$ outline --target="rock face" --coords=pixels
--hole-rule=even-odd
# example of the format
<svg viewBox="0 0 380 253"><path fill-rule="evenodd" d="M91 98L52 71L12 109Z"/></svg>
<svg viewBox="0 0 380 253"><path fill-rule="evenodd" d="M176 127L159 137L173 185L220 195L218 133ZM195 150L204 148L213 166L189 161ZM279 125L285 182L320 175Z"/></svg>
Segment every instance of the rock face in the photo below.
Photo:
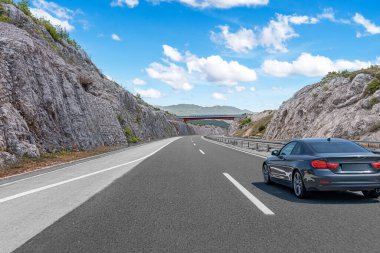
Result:
<svg viewBox="0 0 380 253"><path fill-rule="evenodd" d="M299 91L290 99L282 104L278 111L275 114L265 133L264 138L271 139L288 139L302 137L337 137L355 139L380 140L380 70L379 66L375 66L368 69L354 72L332 73L327 76L319 83L305 87Z"/></svg>
<svg viewBox="0 0 380 253"><path fill-rule="evenodd" d="M243 137L250 137L254 136L257 137L261 137L263 134L268 124L271 120L273 116L275 111L271 110L265 110L265 111L248 115L246 119L250 119L250 123L242 124L241 121L244 122L244 118L243 120L236 120L232 122L228 130L229 134L234 136Z"/></svg>
<svg viewBox="0 0 380 253"><path fill-rule="evenodd" d="M28 16L12 5L0 4L10 18L10 23L0 22L0 165L15 161L16 157L24 156L37 157L44 152L52 152L67 149L81 149L86 150L105 145L127 144L129 136L125 132L129 132L137 139L143 140L190 134L205 134L220 133L221 129L189 125L176 121L174 116L156 109L130 93L114 82L106 78L89 59L84 51L79 49L65 41L56 42L43 26L37 24Z"/></svg>

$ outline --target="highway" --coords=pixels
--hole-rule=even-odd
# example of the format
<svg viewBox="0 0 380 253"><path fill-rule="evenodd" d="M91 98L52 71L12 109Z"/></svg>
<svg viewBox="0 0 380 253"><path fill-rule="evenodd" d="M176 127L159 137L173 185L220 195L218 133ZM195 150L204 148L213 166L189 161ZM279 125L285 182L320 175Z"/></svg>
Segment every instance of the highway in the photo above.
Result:
<svg viewBox="0 0 380 253"><path fill-rule="evenodd" d="M264 157L229 148L197 136L166 139L130 148L126 150L46 173L0 183L0 252L184 252L373 252L380 252L380 201L364 199L360 193L316 193L310 199L300 200L293 195L292 190L278 185L266 185L262 183L261 167Z"/></svg>

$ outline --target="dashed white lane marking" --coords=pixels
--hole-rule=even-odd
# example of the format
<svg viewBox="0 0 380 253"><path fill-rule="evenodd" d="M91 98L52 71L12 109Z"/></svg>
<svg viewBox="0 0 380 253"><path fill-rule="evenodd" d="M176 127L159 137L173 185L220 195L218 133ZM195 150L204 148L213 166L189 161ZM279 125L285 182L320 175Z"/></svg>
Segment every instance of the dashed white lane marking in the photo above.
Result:
<svg viewBox="0 0 380 253"><path fill-rule="evenodd" d="M223 147L229 148L240 152L248 154L254 156L262 158L267 158L267 157L257 154L247 151L237 148L223 144L215 141L209 140L205 138L202 135L202 139L211 143L222 146Z"/></svg>
<svg viewBox="0 0 380 253"><path fill-rule="evenodd" d="M197 144L193 143L194 146L197 146L195 145Z"/></svg>
<svg viewBox="0 0 380 253"><path fill-rule="evenodd" d="M148 155L132 161L115 166L111 167L91 173L70 179L56 183L37 188L27 191L14 195L0 199L0 203L2 203L15 199L28 195L42 191L62 185L79 180L85 178L102 173L127 165L132 164L145 159L155 154L173 142L177 140L178 139L175 139L164 145L155 151Z"/></svg>
<svg viewBox="0 0 380 253"><path fill-rule="evenodd" d="M204 155L205 155L204 150L203 152L200 148L199 150L201 154L202 153Z"/></svg>
<svg viewBox="0 0 380 253"><path fill-rule="evenodd" d="M231 176L227 173L223 173L223 174L228 180L232 182L232 184L240 190L254 205L266 215L274 215L274 213L267 207L257 198L253 195L247 190L238 182Z"/></svg>

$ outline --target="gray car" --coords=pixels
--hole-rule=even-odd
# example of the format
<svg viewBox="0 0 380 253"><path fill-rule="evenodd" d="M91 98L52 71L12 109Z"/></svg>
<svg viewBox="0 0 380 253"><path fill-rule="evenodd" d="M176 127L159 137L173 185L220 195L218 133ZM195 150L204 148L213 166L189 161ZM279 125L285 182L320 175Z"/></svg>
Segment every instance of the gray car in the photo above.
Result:
<svg viewBox="0 0 380 253"><path fill-rule="evenodd" d="M304 198L312 191L362 191L363 195L368 198L378 198L380 195L380 156L371 152L359 145L351 141L334 138L302 139L290 141L280 150L274 150L271 156L268 157L263 164L262 170L265 184L269 184L273 182L282 184L291 187L298 198Z"/></svg>

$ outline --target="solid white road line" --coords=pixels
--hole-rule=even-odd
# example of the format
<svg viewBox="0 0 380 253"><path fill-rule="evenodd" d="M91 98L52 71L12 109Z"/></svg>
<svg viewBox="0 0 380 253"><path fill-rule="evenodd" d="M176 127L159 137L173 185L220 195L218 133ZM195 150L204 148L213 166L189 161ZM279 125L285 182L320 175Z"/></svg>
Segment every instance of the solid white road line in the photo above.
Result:
<svg viewBox="0 0 380 253"><path fill-rule="evenodd" d="M42 187L23 192L18 194L7 197L0 199L0 203L2 203L15 199L28 195L42 191L62 185L75 181L95 175L109 171L127 165L138 162L147 158L155 154L173 142L177 140L178 139L175 139L166 144L155 151L148 155L132 161L115 166L84 175L67 180L52 184Z"/></svg>
<svg viewBox="0 0 380 253"><path fill-rule="evenodd" d="M238 182L231 176L228 173L224 173L222 174L236 186L252 203L260 210L266 215L273 215L275 214L258 199L254 196L247 190Z"/></svg>
<svg viewBox="0 0 380 253"><path fill-rule="evenodd" d="M204 150L203 152L200 148L199 150L201 154L202 153L204 155L205 155Z"/></svg>
<svg viewBox="0 0 380 253"><path fill-rule="evenodd" d="M229 148L234 150L239 151L243 153L250 154L248 155L256 156L262 158L266 158L268 157L257 154L247 151L237 148L220 143L216 141L214 141L207 139L202 136L202 139L211 143L222 146L223 147Z"/></svg>

